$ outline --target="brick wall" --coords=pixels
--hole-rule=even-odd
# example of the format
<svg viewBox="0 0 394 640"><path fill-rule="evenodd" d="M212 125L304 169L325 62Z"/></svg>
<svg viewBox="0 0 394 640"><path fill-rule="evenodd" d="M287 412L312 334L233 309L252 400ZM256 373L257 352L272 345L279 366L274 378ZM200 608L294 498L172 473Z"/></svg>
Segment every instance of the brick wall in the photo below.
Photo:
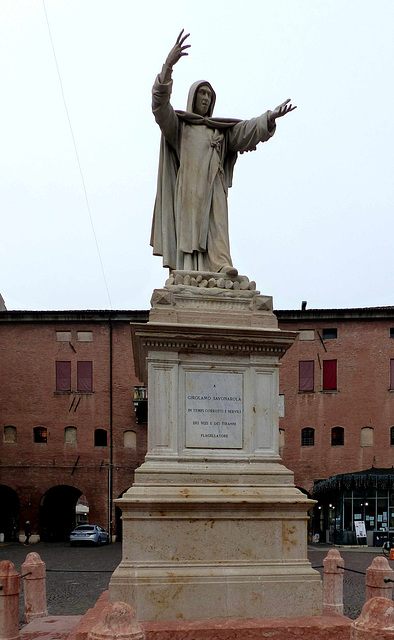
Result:
<svg viewBox="0 0 394 640"><path fill-rule="evenodd" d="M358 471L372 467L389 468L393 463L394 448L390 444L390 429L394 424L394 391L389 391L389 368L390 358L394 358L394 339L390 337L390 327L394 327L394 313L392 320L377 312L375 317L365 318L362 314L351 317L329 317L320 320L311 310L309 322L306 311L300 318L290 319L278 312L280 328L290 330L314 330L314 340L302 340L298 338L282 359L280 374L280 393L285 394L285 417L280 420L280 428L285 429L285 445L281 452L285 464L295 472L295 483L310 492L315 479L324 478L337 474ZM298 381L298 362L304 360L313 360L315 365L314 392L300 392ZM330 359L337 360L337 391L322 391L322 362ZM305 427L315 428L315 446L301 446L301 430ZM344 427L344 446L331 446L331 429L337 426ZM373 427L374 446L360 446L361 432L362 427ZM323 328L337 327L337 339L321 340Z"/></svg>
<svg viewBox="0 0 394 640"><path fill-rule="evenodd" d="M111 456L110 435L112 422L113 446L112 450L113 476L112 497L117 498L132 484L134 469L142 463L146 449L146 425L137 425L133 403L134 385L141 383L135 378L129 319L110 322L94 314L83 321L73 320L79 313L52 314L35 322L28 313L17 322L11 315L11 322L1 322L0 359L0 484L10 488L16 492L20 503L20 516L18 527L22 529L27 518L31 521L33 533L43 533L42 503L47 491L62 485L75 488L87 497L90 509L89 520L107 528L109 523L109 506L108 491ZM77 361L93 361L93 393L76 393L76 373ZM56 392L55 363L58 359L71 362L72 392ZM47 443L33 442L33 428L38 426L47 428ZM95 446L94 433L96 429L106 430L108 435L107 446ZM4 442L4 428L7 424L17 428L17 442ZM136 448L124 448L124 432L129 430L136 432ZM77 427L77 443L65 443L65 429L69 426ZM82 342L77 340L77 331L92 331L93 342ZM56 331L71 331L71 342L56 341ZM111 397L111 356L112 360L112 402ZM112 520L116 526L113 505ZM64 498L59 492L59 501Z"/></svg>

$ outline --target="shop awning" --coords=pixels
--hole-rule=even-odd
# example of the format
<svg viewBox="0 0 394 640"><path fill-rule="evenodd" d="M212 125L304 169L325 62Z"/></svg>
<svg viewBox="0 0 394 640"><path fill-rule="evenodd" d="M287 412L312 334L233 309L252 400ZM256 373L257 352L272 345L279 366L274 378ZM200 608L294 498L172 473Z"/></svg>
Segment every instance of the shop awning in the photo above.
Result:
<svg viewBox="0 0 394 640"><path fill-rule="evenodd" d="M324 493L341 492L345 490L355 489L370 488L390 489L394 491L394 468L383 469L372 467L372 468L356 472L336 475L326 479L318 480L314 482L313 491L314 495Z"/></svg>

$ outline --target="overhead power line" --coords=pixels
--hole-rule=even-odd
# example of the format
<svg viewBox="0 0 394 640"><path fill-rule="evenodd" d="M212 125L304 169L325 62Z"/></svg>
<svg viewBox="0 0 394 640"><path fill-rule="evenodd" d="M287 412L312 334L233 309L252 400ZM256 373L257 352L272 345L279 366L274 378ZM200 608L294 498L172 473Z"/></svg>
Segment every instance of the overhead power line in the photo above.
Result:
<svg viewBox="0 0 394 640"><path fill-rule="evenodd" d="M86 187L79 156L78 150L68 109L65 97L61 75L57 59L49 21L46 9L45 0L42 0L47 25L52 49L58 76L60 85L63 102L66 113L74 148L78 166L88 213L100 264L103 278L109 302L110 307L112 310L112 304L102 259L91 212L89 200Z"/></svg>

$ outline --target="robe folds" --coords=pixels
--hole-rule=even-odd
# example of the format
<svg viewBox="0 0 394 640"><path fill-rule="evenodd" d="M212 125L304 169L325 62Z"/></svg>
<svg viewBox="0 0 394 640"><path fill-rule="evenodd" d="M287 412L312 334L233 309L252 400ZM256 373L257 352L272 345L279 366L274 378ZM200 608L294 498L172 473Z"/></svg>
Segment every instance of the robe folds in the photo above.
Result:
<svg viewBox="0 0 394 640"><path fill-rule="evenodd" d="M162 133L158 173L157 190L152 227L151 242L154 254L163 256L163 266L172 269L188 269L219 272L221 268L232 265L229 240L227 195L232 183L233 170L239 152L255 150L257 144L271 138L276 128L269 129L268 124L269 111L254 119L244 121L233 119L213 118L212 113L216 97L211 85L205 81L199 81L193 84L189 92L187 111L175 111L170 104L172 81L162 84L157 77L153 90L152 111ZM212 90L212 100L207 116L201 116L193 112L196 92L201 85L208 85Z"/></svg>

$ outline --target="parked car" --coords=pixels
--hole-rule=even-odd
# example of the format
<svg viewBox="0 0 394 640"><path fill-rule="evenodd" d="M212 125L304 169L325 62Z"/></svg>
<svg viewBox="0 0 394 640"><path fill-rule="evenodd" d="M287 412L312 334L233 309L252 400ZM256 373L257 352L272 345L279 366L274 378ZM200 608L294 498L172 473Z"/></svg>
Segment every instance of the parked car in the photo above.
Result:
<svg viewBox="0 0 394 640"><path fill-rule="evenodd" d="M78 543L90 543L98 545L103 544L109 544L109 534L103 528L98 525L83 524L78 526L70 533L70 545L72 546Z"/></svg>

